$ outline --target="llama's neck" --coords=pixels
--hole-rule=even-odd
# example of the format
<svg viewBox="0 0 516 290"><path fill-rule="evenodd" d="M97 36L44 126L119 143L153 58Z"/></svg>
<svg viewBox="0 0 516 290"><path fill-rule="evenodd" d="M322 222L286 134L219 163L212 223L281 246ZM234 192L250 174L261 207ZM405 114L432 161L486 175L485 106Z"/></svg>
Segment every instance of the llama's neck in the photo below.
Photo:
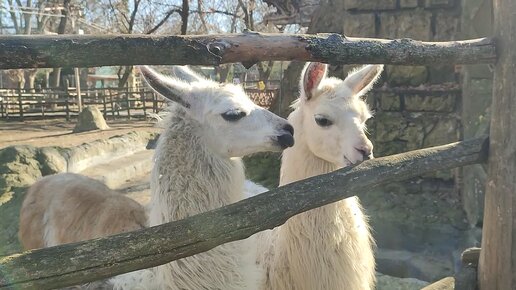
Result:
<svg viewBox="0 0 516 290"><path fill-rule="evenodd" d="M310 150L305 140L305 134L309 134L309 132L303 132L302 116L303 112L299 109L290 114L289 120L293 125L295 129L294 133L295 144L294 146L283 151L280 176L280 186L293 182L333 171L339 168L336 165L318 157Z"/></svg>
<svg viewBox="0 0 516 290"><path fill-rule="evenodd" d="M218 155L210 148L200 125L186 114L182 109L179 108L172 112L165 130L161 136L156 150L155 163L151 178L151 191L152 197L149 218L149 222L151 226L178 220L230 204L240 200L244 198L243 185L245 177L242 163L239 158L227 158ZM251 270L255 260L255 245L245 240L221 245L207 252L192 256L157 267L154 272L155 279L159 289L224 289L233 290L250 288L246 285L257 285L255 272Z"/></svg>
<svg viewBox="0 0 516 290"><path fill-rule="evenodd" d="M237 158L228 158L217 155L209 147L204 139L202 129L198 122L192 119L182 110L179 108L172 112L168 125L160 137L155 156L155 165L153 169L151 180L151 187L152 197L150 213L150 226L181 219L235 202L243 198L244 169L241 160Z"/></svg>

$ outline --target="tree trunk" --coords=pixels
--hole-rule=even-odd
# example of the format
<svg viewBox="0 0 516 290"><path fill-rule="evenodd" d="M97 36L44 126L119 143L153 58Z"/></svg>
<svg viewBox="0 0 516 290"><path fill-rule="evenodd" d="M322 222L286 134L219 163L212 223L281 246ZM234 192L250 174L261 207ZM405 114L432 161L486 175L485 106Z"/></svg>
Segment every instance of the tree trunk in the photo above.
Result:
<svg viewBox="0 0 516 290"><path fill-rule="evenodd" d="M63 10L61 10L62 17L60 19L57 32L59 34L65 34L66 30L66 27L69 16L69 5L71 0L64 0L63 3ZM50 73L49 87L54 88L58 88L60 85L60 80L61 68L54 68L51 74Z"/></svg>
<svg viewBox="0 0 516 290"><path fill-rule="evenodd" d="M293 60L284 72L281 84L280 92L281 96L277 96L273 101L270 110L279 116L286 117L290 114L291 110L290 106L294 100L296 100L299 96L299 79L303 68L306 63Z"/></svg>
<svg viewBox="0 0 516 290"><path fill-rule="evenodd" d="M29 69L27 70L28 84L28 88L31 93L34 93L35 91L35 82L37 71L37 69Z"/></svg>
<svg viewBox="0 0 516 290"><path fill-rule="evenodd" d="M182 5L181 14L180 12L181 18L181 22L182 20L181 27L181 35L186 35L187 33L188 24L189 12L189 0L183 0Z"/></svg>

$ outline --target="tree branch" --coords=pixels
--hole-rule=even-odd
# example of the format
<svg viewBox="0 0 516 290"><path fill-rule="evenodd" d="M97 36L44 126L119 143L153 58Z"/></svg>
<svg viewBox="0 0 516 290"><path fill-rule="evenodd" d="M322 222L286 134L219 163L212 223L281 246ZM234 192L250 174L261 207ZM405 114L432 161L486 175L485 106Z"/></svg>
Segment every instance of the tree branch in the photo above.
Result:
<svg viewBox="0 0 516 290"><path fill-rule="evenodd" d="M376 63L414 65L442 64L493 63L496 57L494 41L488 38L463 41L443 42L423 42L406 39L390 40L359 38L342 38L339 34L296 35L247 32L240 34L184 36L114 35L66 35L0 36L0 69L43 67L90 67L114 65L138 65L142 64L155 65L173 64L178 65L218 65L224 63L242 62L251 65L259 61L270 60L282 61L289 60L330 62L336 64L363 64Z"/></svg>
<svg viewBox="0 0 516 290"><path fill-rule="evenodd" d="M160 22L159 22L152 28L146 32L144 33L147 34L151 34L158 30L161 26L165 24L166 22L171 16L172 15L177 12L177 13L181 13L181 10L179 9L170 9L162 19Z"/></svg>
<svg viewBox="0 0 516 290"><path fill-rule="evenodd" d="M182 8L180 13L181 19L181 35L186 35L187 33L188 24L189 12L190 14L189 7L189 0L183 0L182 4Z"/></svg>
<svg viewBox="0 0 516 290"><path fill-rule="evenodd" d="M217 209L184 219L134 232L126 233L110 237L30 251L5 257L0 259L0 288L33 289L48 289L68 286L106 278L111 276L158 265L206 251L225 243L246 238L258 232L278 226L294 215L349 197L353 196L380 185L413 177L429 172L457 167L486 161L488 138L480 138L366 161L358 165L290 184L242 201Z"/></svg>
<svg viewBox="0 0 516 290"><path fill-rule="evenodd" d="M10 9L9 8L9 12L15 31L16 34L21 34L20 29L21 22L19 25L18 20L18 18L14 9L15 9L14 5L12 1L13 0L9 0L7 1Z"/></svg>

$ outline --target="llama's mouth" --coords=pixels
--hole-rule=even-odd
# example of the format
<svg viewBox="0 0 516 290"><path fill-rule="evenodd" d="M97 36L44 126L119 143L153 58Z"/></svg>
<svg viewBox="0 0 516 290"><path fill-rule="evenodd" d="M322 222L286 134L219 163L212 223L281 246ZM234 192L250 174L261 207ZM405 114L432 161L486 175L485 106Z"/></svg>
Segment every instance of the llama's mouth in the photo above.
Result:
<svg viewBox="0 0 516 290"><path fill-rule="evenodd" d="M346 156L343 156L344 160L344 166L349 166L355 164L349 160Z"/></svg>

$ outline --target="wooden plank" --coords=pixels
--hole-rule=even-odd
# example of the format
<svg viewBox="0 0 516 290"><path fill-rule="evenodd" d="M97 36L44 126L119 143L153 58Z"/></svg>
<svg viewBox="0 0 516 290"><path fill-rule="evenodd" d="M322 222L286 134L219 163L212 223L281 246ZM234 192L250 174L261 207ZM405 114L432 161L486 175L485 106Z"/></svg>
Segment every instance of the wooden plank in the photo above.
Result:
<svg viewBox="0 0 516 290"><path fill-rule="evenodd" d="M129 35L4 35L0 36L0 69L58 67L89 67L123 65L139 65L143 64L156 65L216 65L227 63L242 62L247 68L259 61L273 60L278 61L316 61L337 64L389 64L418 65L484 63L493 63L496 58L496 49L492 40L487 38L463 41L437 42L424 42L407 39L399 39L395 40L347 37L337 34L276 34L248 32L237 34L181 36Z"/></svg>
<svg viewBox="0 0 516 290"><path fill-rule="evenodd" d="M516 2L512 0L495 0L493 6L495 37L497 42L499 58L494 70L493 99L491 107L490 144L484 215L482 242L478 275L480 290L499 290L516 289L516 156L516 49Z"/></svg>
<svg viewBox="0 0 516 290"><path fill-rule="evenodd" d="M359 196L367 189L431 172L485 161L487 154L487 138L482 138L413 151L391 156L368 160L356 165L287 185L239 202L181 220L129 233L120 234L115 236L31 251L0 258L0 288L30 289L46 289L63 287L106 278L115 275L158 265L206 251L224 243L246 238L255 233L281 225L292 216L354 195Z"/></svg>

